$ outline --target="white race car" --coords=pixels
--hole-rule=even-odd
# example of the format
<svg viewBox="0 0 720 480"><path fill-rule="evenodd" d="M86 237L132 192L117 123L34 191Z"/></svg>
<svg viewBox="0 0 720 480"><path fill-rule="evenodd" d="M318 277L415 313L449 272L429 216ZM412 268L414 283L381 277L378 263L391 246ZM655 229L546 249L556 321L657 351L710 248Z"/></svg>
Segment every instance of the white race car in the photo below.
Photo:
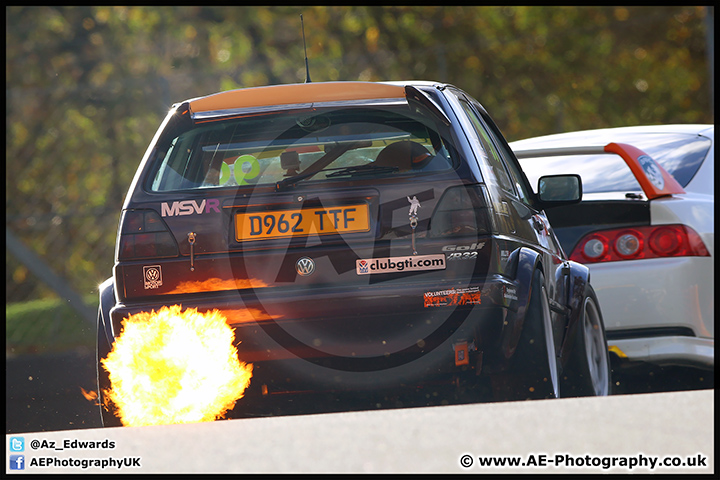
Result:
<svg viewBox="0 0 720 480"><path fill-rule="evenodd" d="M573 132L526 139L510 143L532 185L536 185L539 175L558 174L578 174L582 177L583 199L582 203L550 209L547 214L553 229L570 259L588 265L603 313L609 347L626 367L643 362L660 366L675 365L714 369L714 125L665 125L612 128Z"/></svg>

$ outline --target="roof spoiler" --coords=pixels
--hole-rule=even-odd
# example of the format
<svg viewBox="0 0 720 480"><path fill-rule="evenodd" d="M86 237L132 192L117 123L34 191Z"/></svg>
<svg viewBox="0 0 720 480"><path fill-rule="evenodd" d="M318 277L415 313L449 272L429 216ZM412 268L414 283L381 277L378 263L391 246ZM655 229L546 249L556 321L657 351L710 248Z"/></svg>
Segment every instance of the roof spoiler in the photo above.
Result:
<svg viewBox="0 0 720 480"><path fill-rule="evenodd" d="M447 126L451 126L451 122L445 113L436 103L436 102L420 89L412 85L405 85L405 91L406 97L409 103L414 102L418 103L428 109Z"/></svg>
<svg viewBox="0 0 720 480"><path fill-rule="evenodd" d="M682 194L686 192L679 183L659 164L643 151L629 144L617 143L610 143L604 146L584 147L567 147L513 151L518 159L553 156L605 154L617 154L625 161L640 185L644 193L649 200L674 194Z"/></svg>

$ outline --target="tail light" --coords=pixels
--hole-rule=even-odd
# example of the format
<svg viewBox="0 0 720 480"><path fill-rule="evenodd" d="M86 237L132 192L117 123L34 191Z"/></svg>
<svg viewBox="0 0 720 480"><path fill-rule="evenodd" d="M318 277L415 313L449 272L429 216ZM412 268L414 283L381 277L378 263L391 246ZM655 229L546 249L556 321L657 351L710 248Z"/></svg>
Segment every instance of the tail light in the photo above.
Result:
<svg viewBox="0 0 720 480"><path fill-rule="evenodd" d="M154 210L125 210L122 215L116 257L120 260L130 260L144 258L172 257L179 255L178 247L166 224Z"/></svg>
<svg viewBox="0 0 720 480"><path fill-rule="evenodd" d="M685 225L662 225L615 229L594 232L583 237L570 255L570 259L582 263L596 263L629 260L689 256L709 256L708 251L697 232Z"/></svg>
<svg viewBox="0 0 720 480"><path fill-rule="evenodd" d="M491 233L491 225L492 216L487 206L486 196L481 185L451 187L446 190L437 205L430 222L430 236L437 237L486 234Z"/></svg>

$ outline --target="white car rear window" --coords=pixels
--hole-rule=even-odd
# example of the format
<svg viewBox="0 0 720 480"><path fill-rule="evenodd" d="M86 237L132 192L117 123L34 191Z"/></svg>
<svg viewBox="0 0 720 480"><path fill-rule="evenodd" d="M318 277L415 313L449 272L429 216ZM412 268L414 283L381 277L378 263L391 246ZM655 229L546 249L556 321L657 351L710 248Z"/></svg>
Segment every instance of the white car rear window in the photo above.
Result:
<svg viewBox="0 0 720 480"><path fill-rule="evenodd" d="M627 165L618 155L575 155L570 156L539 157L520 160L522 167L534 189L536 189L539 176L557 174L579 174L582 178L583 193L620 192L643 191ZM687 186L699 169L711 146L711 140L696 135L678 134L649 134L619 135L613 138L613 142L630 144L644 151L665 168L683 187ZM525 144L522 149L538 148L542 146Z"/></svg>

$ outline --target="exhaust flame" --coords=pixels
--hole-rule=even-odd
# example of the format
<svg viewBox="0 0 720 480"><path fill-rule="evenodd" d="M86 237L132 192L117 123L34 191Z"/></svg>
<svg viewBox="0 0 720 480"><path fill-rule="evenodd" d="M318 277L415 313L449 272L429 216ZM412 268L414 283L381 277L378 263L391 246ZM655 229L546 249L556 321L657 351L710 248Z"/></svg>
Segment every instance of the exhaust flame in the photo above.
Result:
<svg viewBox="0 0 720 480"><path fill-rule="evenodd" d="M125 426L138 426L212 421L225 415L243 395L250 382L253 365L238 361L237 348L233 345L234 333L219 310L200 314L196 309L183 310L179 304L153 312L133 315L124 320L122 333L114 344L113 349L101 363L109 374L111 389L102 393L117 409L116 414Z"/></svg>
<svg viewBox="0 0 720 480"><path fill-rule="evenodd" d="M173 290L167 293L170 294L197 293L198 292L210 292L230 290L235 290L253 288L263 288L268 286L264 281L256 279L230 279L210 278L204 281L188 281L182 282Z"/></svg>
<svg viewBox="0 0 720 480"><path fill-rule="evenodd" d="M86 391L84 388L80 387L82 394L85 399L89 401L93 401L97 399L98 395L96 391L90 390L92 391Z"/></svg>

